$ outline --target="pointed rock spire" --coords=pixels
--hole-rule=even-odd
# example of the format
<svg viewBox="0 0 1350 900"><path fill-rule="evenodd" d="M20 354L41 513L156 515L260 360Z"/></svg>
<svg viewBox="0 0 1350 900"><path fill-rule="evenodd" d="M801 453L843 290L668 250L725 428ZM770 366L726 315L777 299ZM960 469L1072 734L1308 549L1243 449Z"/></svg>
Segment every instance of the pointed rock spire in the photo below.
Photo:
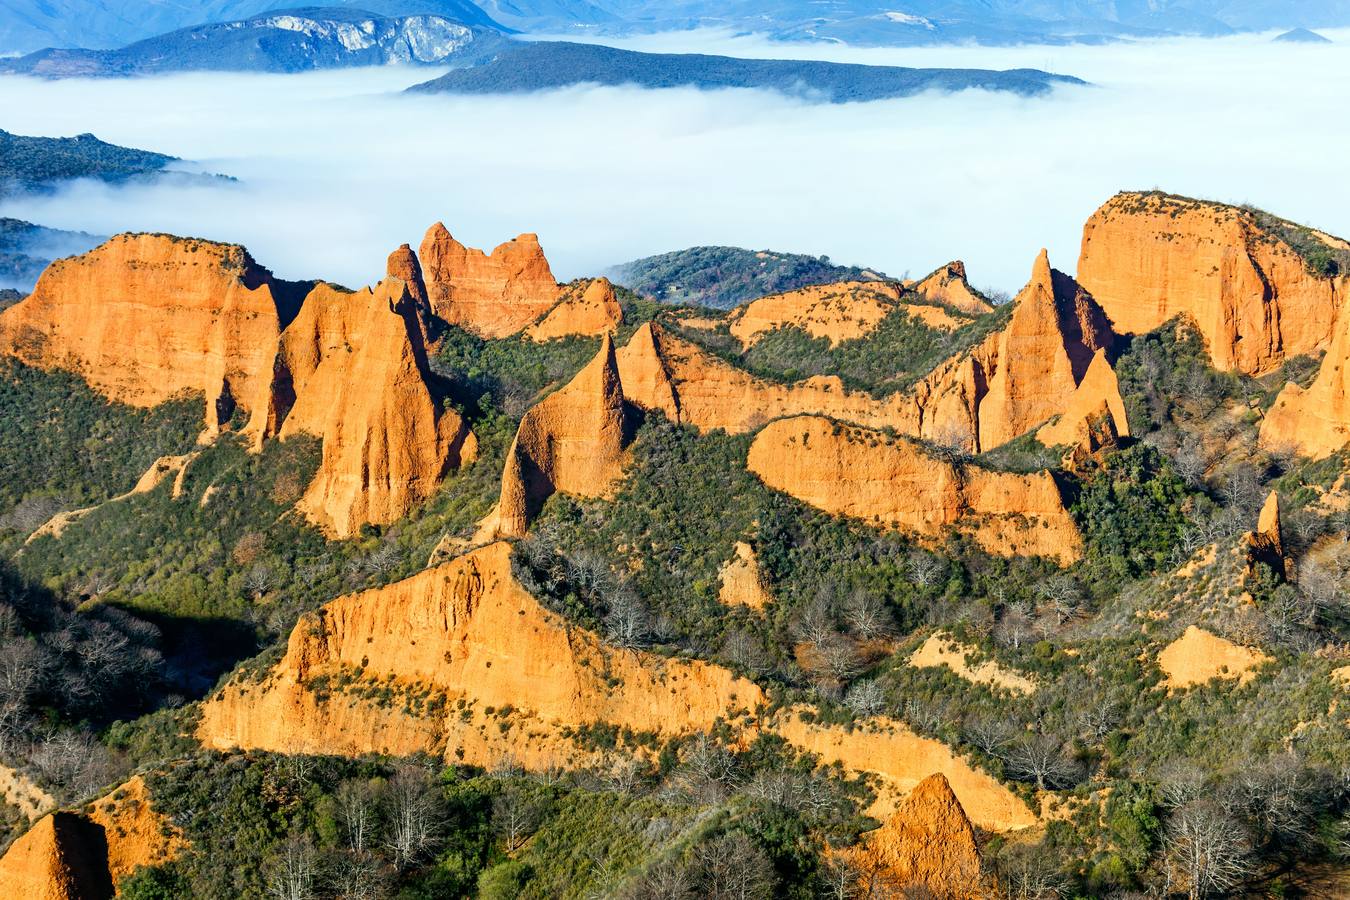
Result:
<svg viewBox="0 0 1350 900"><path fill-rule="evenodd" d="M547 397L526 413L506 457L498 506L480 529L480 537L523 537L530 523L547 498L558 491L589 497L605 495L622 472L627 444L631 436L612 337L605 333L599 353L566 386Z"/></svg>

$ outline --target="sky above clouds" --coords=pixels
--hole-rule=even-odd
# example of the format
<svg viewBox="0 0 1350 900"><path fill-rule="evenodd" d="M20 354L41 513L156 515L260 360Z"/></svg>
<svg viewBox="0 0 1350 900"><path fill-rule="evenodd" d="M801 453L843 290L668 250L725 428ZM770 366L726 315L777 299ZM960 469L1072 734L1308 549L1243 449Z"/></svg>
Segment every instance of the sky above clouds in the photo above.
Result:
<svg viewBox="0 0 1350 900"><path fill-rule="evenodd" d="M1014 291L1025 281L1038 248L1047 246L1055 266L1073 272L1083 220L1119 188L1151 188L1259 206L1337 234L1350 235L1350 178L1343 172L1350 122L1341 112L1350 90L1350 32L1326 32L1338 42L1328 46L1278 45L1261 35L1213 40L1185 39L1094 47L860 49L834 45L788 45L706 30L607 42L635 49L804 58L914 66L1035 67L1076 75L1094 83L1035 99L975 91L851 105L818 105L762 92L587 88L516 97L402 96L400 89L438 74L437 70L385 68L287 76L206 74L123 80L0 79L0 127L22 134L67 135L91 131L106 141L181 155L195 168L232 174L239 183L110 187L82 182L51 197L26 197L0 202L0 214L60 227L108 234L126 230L163 231L245 243L259 261L285 277L325 277L354 287L380 278L387 253L439 219L469 245L489 248L523 231L537 231L559 278L587 275L630 258L700 244L726 244L828 255L837 261L918 276L953 258L965 259L974 283Z"/></svg>

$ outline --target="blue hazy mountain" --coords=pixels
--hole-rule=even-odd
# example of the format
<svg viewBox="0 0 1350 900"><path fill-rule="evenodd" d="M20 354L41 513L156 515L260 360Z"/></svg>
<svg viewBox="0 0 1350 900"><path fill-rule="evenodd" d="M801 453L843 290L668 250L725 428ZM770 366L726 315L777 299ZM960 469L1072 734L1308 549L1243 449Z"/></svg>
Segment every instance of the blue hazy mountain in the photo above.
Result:
<svg viewBox="0 0 1350 900"><path fill-rule="evenodd" d="M169 164L179 161L173 156L106 143L89 134L66 138L41 137L17 135L0 129L0 196L16 191L40 191L73 179L92 178L115 183L162 172Z"/></svg>
<svg viewBox="0 0 1350 900"><path fill-rule="evenodd" d="M1324 36L1306 28L1296 28L1276 36L1273 40L1277 42L1286 43L1329 44L1334 42Z"/></svg>
<svg viewBox="0 0 1350 900"><path fill-rule="evenodd" d="M521 93L585 83L663 88L691 86L701 88L759 88L838 103L884 99L911 95L927 90L955 91L970 88L1007 91L1029 96L1047 93L1055 83L1083 84L1079 79L1033 70L925 69L794 60L746 59L710 55L643 53L590 44L563 42L532 42L512 44L489 63L453 71L410 89L415 92L477 94Z"/></svg>
<svg viewBox="0 0 1350 900"><path fill-rule="evenodd" d="M86 252L102 242L104 238L82 232L54 229L11 218L0 218L0 289L30 290L43 270L54 259Z"/></svg>
<svg viewBox="0 0 1350 900"><path fill-rule="evenodd" d="M194 25L236 21L298 5L294 0L5 0L0 3L0 52L29 52L48 47L100 49L112 49ZM345 7L378 16L436 15L470 26L491 28L499 26L483 9L469 0L325 0L324 7Z"/></svg>
<svg viewBox="0 0 1350 900"><path fill-rule="evenodd" d="M45 49L14 60L0 61L0 70L55 77L132 75L203 70L281 72L395 63L467 65L488 59L509 40L498 29L469 25L437 15L386 17L344 8L306 8L264 14L240 21L196 26L140 41L116 50Z"/></svg>

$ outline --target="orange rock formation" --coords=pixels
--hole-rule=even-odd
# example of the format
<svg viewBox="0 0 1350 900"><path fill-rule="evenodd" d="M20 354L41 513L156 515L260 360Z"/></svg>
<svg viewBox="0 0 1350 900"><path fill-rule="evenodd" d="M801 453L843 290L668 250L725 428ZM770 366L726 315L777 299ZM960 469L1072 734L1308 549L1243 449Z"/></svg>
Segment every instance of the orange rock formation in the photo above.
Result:
<svg viewBox="0 0 1350 900"><path fill-rule="evenodd" d="M1186 688L1218 679L1236 680L1244 685L1254 678L1256 668L1273 659L1259 650L1238 645L1193 625L1187 628L1183 635L1171 643L1158 654L1158 663L1166 676L1165 683L1172 689Z"/></svg>
<svg viewBox="0 0 1350 900"><path fill-rule="evenodd" d="M1312 384L1306 390L1292 381L1285 385L1260 426L1260 444L1275 450L1288 450L1317 459L1324 458L1350 444L1350 307L1342 306L1331 343Z"/></svg>
<svg viewBox="0 0 1350 900"><path fill-rule="evenodd" d="M605 495L622 472L627 444L631 436L614 348L610 336L605 334L599 353L571 382L530 409L523 418L506 457L499 503L482 528L483 537L524 536L529 523L547 498L557 491L588 497Z"/></svg>
<svg viewBox="0 0 1350 900"><path fill-rule="evenodd" d="M845 854L858 868L875 888L885 888L900 897L916 891L935 900L969 900L996 896L995 885L982 874L982 861L973 826L945 776L937 772L921 781L881 827L863 836L862 843Z"/></svg>
<svg viewBox="0 0 1350 900"><path fill-rule="evenodd" d="M495 248L490 254L463 245L453 238L443 224L437 223L426 232L419 254L431 308L442 319L488 338L501 338L517 333L548 311L558 301L560 290L535 234L524 234Z"/></svg>
<svg viewBox="0 0 1350 900"><path fill-rule="evenodd" d="M987 392L978 405L979 449L986 450L999 446L1063 411L1088 371L1095 354L1109 347L1113 336L1099 307L1068 277L1051 269L1046 251L1042 250L1035 264L1031 279L1015 300L1013 316L1005 330L997 337L997 365L988 376ZM1117 392L1114 402L1119 405L1123 427L1123 408Z"/></svg>
<svg viewBox="0 0 1350 900"><path fill-rule="evenodd" d="M294 399L279 430L283 438L303 431L323 438L323 462L297 507L311 521L341 538L351 535L365 523L387 524L398 519L417 503L433 494L446 470L474 458L477 443L460 416L433 396L429 388L429 371L414 299L404 282L389 278L376 288L349 293L325 284L316 287L282 337L278 368Z"/></svg>
<svg viewBox="0 0 1350 900"><path fill-rule="evenodd" d="M1146 333L1181 313L1192 317L1205 338L1215 367L1257 375L1276 370L1287 357L1310 353L1327 345L1340 297L1344 298L1350 278L1328 279L1311 274L1302 257L1275 233L1263 226L1254 213L1243 208L1152 193L1126 192L1108 201L1085 224L1077 279L1105 309L1117 331ZM1313 239L1332 240L1311 231Z"/></svg>
<svg viewBox="0 0 1350 900"><path fill-rule="evenodd" d="M941 267L914 285L914 290L929 299L954 308L969 315L976 316L990 312L994 309L986 300L971 288L967 280L964 263L958 260Z"/></svg>
<svg viewBox="0 0 1350 900"><path fill-rule="evenodd" d="M941 742L918 735L900 721L884 717L871 717L864 726L848 729L805 721L800 708L789 708L771 723L771 730L798 747L819 756L823 763L838 763L851 772L869 772L878 776L879 799L867 812L880 819L889 818L905 794L936 772L945 777L972 822L985 829L1004 831L1024 829L1036 825L1039 819L1015 794L985 772L972 767Z"/></svg>
<svg viewBox="0 0 1350 900"><path fill-rule="evenodd" d="M564 289L558 303L525 331L526 337L537 342L571 336L590 336L616 333L623 320L623 311L616 298L613 286L607 278L599 278L570 285Z"/></svg>
<svg viewBox="0 0 1350 900"><path fill-rule="evenodd" d="M667 735L711 728L716 720L759 707L764 698L756 686L714 665L614 649L541 606L512 576L509 544L497 542L395 584L339 598L303 618L292 633L286 655L259 684L241 676L205 703L198 735L207 746L346 754L432 752L467 764L491 765L508 758L532 768L576 763L587 755L566 737L565 731L600 722ZM379 690L400 699L380 703ZM488 708L502 711L494 720Z"/></svg>
<svg viewBox="0 0 1350 900"><path fill-rule="evenodd" d="M868 335L891 313L900 310L934 328L953 330L970 321L968 317L954 315L944 307L913 302L915 298L896 283L877 281L861 282L854 281L812 286L761 298L736 308L728 317L730 332L747 348L775 329L786 326L796 326L813 337L827 339L831 346Z"/></svg>
<svg viewBox="0 0 1350 900"><path fill-rule="evenodd" d="M294 313L286 299L292 291L255 263L242 247L166 236L125 234L114 237L89 253L53 263L42 275L31 296L0 314L0 350L38 368L72 371L109 399L140 407L154 406L183 392L202 392L206 398L206 435L211 436L240 408L253 433L260 431L270 389L278 335Z"/></svg>
<svg viewBox="0 0 1350 900"><path fill-rule="evenodd" d="M766 588L753 548L745 541L736 541L732 557L721 567L719 597L722 603L729 606L746 606L752 609L761 610L771 603L773 598Z"/></svg>
<svg viewBox="0 0 1350 900"><path fill-rule="evenodd" d="M116 882L140 866L159 864L175 857L184 845L181 834L153 809L142 779L139 775L92 804L87 814L59 811L43 817L11 846L0 860L0 897L42 900L99 900L113 897Z"/></svg>
<svg viewBox="0 0 1350 900"><path fill-rule="evenodd" d="M1247 535L1248 575L1254 574L1256 563L1263 563L1282 576L1285 574L1286 566L1278 496L1277 492L1272 490L1268 495L1260 513L1256 530Z"/></svg>
<svg viewBox="0 0 1350 900"><path fill-rule="evenodd" d="M969 532L987 551L1004 555L1043 555L1069 564L1081 556L1081 538L1064 505L1058 486L1047 471L1033 476L1002 473L956 464L935 456L911 439L841 424L819 416L802 416L773 422L759 432L748 453L748 468L768 484L823 510L933 536L950 527Z"/></svg>
<svg viewBox="0 0 1350 900"><path fill-rule="evenodd" d="M1094 423L1101 420L1110 422L1113 437L1129 437L1128 420L1115 373L1106 358L1104 350L1097 350L1084 376L1067 400L1057 420L1042 427L1037 433L1037 439L1046 446L1067 445L1081 445L1085 441L1091 441Z"/></svg>

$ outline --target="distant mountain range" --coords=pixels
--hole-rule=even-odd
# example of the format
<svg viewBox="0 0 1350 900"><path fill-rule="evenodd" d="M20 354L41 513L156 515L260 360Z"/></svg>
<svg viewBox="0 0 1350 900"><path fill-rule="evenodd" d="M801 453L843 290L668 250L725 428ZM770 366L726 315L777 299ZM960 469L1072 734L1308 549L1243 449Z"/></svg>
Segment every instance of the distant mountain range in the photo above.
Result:
<svg viewBox="0 0 1350 900"><path fill-rule="evenodd" d="M529 92L586 83L648 87L754 88L831 102L867 101L912 95L925 90L960 90L970 88L1010 91L1027 97L1045 93L1056 83L1081 83L1076 79L1035 70L921 69L790 60L742 59L709 55L640 53L593 44L519 41L499 30L430 15L383 17L344 8L304 8L231 22L190 27L113 50L46 49L0 63L0 71L52 77L125 76L200 70L286 72L395 63L452 65L449 73L412 88L415 92L484 94Z"/></svg>
<svg viewBox="0 0 1350 900"><path fill-rule="evenodd" d="M1079 79L1033 70L924 69L831 63L815 61L746 59L710 55L641 53L597 45L562 42L530 42L507 47L491 61L478 66L457 69L409 90L424 93L444 92L476 94L528 92L580 84L620 85L630 84L648 88L682 87L771 89L787 94L838 103L876 100L912 95L927 90L953 91L974 88L1008 91L1027 96L1047 93L1055 83L1083 84Z"/></svg>
<svg viewBox="0 0 1350 900"><path fill-rule="evenodd" d="M0 61L0 70L53 77L131 75L202 70L286 72L396 63L437 64L451 62L462 65L488 60L510 40L498 29L463 23L437 15L383 17L344 8L303 9L265 14L240 21L196 26L140 41L116 50L45 49L11 61Z"/></svg>
<svg viewBox="0 0 1350 900"><path fill-rule="evenodd" d="M36 283L37 278L53 259L86 252L107 238L85 233L53 229L15 219L0 217L0 289L20 289L26 292Z"/></svg>
<svg viewBox="0 0 1350 900"><path fill-rule="evenodd" d="M1130 35L1191 34L1216 35L1240 31L1350 26L1350 0L908 0L900 5L874 0L524 0L334 0L330 4L381 17L440 16L467 26L550 34L587 33L624 34L713 26L763 33L783 39L844 41L864 45L910 45L974 41L984 43L1095 41ZM6 0L0 4L0 52L21 53L48 47L111 49L187 27L247 19L294 5L291 0Z"/></svg>

